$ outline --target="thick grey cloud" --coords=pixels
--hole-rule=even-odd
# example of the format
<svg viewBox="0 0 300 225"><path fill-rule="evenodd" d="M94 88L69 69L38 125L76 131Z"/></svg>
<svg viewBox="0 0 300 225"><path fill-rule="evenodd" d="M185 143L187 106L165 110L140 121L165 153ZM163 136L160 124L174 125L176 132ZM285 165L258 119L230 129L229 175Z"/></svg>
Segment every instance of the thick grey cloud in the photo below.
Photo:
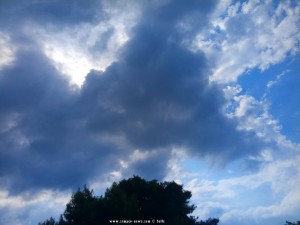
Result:
<svg viewBox="0 0 300 225"><path fill-rule="evenodd" d="M162 179L165 174L172 147L184 147L189 153L199 157L208 156L222 164L258 150L259 142L252 133L237 131L235 122L224 116L221 109L225 101L219 87L208 84L208 77L210 70L209 64L202 53L193 53L185 49L181 44L184 39L205 24L206 18L214 5L214 1L191 1L191 4L185 4L181 1L171 1L158 4L146 3L140 20L132 31L132 37L123 48L118 60L103 72L94 70L89 73L81 90L73 90L60 72L53 66L51 61L39 49L39 45L24 34L17 39L13 39L17 45L25 45L30 47L17 51L14 63L0 70L0 119L2 123L0 133L0 168L3 186L9 186L12 193L30 189L50 187L60 188L77 187L93 177L118 168L118 160L128 157L136 148L143 152L155 150L161 154L152 155L148 160L135 161L130 167L130 171L148 177ZM94 12L81 7L80 1L75 1L73 7L79 10L79 17L72 13L64 13L68 5L67 1L59 2L42 1L31 5L25 4L33 14L32 18L40 19L45 24L50 17L52 23L58 22L60 26L87 20L92 22Z"/></svg>
<svg viewBox="0 0 300 225"><path fill-rule="evenodd" d="M85 108L89 113L88 126L96 132L110 132L124 136L133 146L144 150L162 147L182 146L187 147L195 153L204 154L221 154L226 159L243 154L253 147L248 141L252 138L250 133L244 133L236 131L236 125L233 121L226 118L220 110L224 102L223 95L218 87L208 84L209 67L203 54L196 54L186 50L179 44L180 33L177 26L183 18L187 17L189 10L201 9L202 2L196 7L192 6L181 13L174 13L181 8L181 3L177 4L173 3L162 7L153 13L157 16L144 21L135 28L135 34L125 47L122 56L119 61L108 68L104 73L95 71L90 73L82 90L83 104L88 104ZM205 20L205 14L201 17L197 17L200 21ZM94 101L84 101L87 99L94 99Z"/></svg>
<svg viewBox="0 0 300 225"><path fill-rule="evenodd" d="M102 155L108 157L110 147L103 144L96 144L85 130L85 128L80 124L81 118L76 115L77 99L78 94L74 93L70 88L67 81L56 70L49 62L47 58L39 52L30 51L28 52L20 52L14 65L6 68L1 71L0 82L0 100L1 104L0 113L0 117L3 122L0 136L1 144L1 166L2 176L13 175L13 179L4 180L5 184L10 184L16 189L44 186L50 186L67 187L71 184L80 185L83 177L92 176L95 169L99 169L106 164L102 162ZM108 160L105 157L103 161ZM96 153L97 157L93 157Z"/></svg>
<svg viewBox="0 0 300 225"><path fill-rule="evenodd" d="M101 1L95 0L84 1L82 0L75 0L71 1L67 0L46 0L38 1L32 0L28 1L24 0L3 0L0 4L1 5L0 10L1 26L9 28L13 24L15 25L20 23L27 22L31 22L31 21L45 25L49 25L52 24L58 28L60 27L74 25L80 23L86 22L90 23L94 23L101 19L105 16L102 11L102 6Z"/></svg>

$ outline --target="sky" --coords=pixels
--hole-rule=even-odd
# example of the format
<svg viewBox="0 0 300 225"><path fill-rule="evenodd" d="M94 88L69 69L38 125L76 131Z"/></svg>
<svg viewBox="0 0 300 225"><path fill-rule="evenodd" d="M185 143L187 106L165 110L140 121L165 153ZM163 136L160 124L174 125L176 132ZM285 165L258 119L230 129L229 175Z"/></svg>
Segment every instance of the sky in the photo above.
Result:
<svg viewBox="0 0 300 225"><path fill-rule="evenodd" d="M62 213L73 192L86 183L99 196L115 181L128 178L135 174L149 180L175 181L193 194L191 201L198 207L193 214L204 220L210 217L220 218L220 225L283 225L286 220L295 221L300 220L300 94L300 2L296 0L285 1L257 0L239 1L223 0L219 1L209 0L140 0L106 0L0 0L0 224L21 225L36 224L52 216L56 218Z"/></svg>

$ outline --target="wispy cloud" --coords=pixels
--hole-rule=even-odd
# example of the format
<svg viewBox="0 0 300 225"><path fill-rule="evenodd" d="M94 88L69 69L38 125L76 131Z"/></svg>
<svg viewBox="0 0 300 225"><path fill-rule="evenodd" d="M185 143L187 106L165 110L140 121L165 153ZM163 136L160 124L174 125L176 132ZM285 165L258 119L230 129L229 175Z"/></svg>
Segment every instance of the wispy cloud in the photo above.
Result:
<svg viewBox="0 0 300 225"><path fill-rule="evenodd" d="M297 53L299 51L300 35L299 37L300 8L298 4L291 8L295 1L282 1L277 5L272 1L258 2L260 1L250 1L230 3L221 1L211 19L211 26L199 33L191 48L197 50L204 51L211 61L215 62L212 75L209 80L222 83L235 82L243 73L256 67L262 70L266 69L270 66L280 62L288 55Z"/></svg>

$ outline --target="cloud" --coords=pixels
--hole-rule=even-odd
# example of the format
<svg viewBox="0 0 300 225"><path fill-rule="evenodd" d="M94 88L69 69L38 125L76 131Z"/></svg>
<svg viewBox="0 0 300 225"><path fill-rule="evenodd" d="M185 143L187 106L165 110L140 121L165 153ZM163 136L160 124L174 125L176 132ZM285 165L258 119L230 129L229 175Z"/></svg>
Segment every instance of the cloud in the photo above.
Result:
<svg viewBox="0 0 300 225"><path fill-rule="evenodd" d="M1 8L1 17L8 17L11 21L2 22L1 25L7 28L10 22L17 22L16 25L25 21L23 20L32 20L45 25L55 24L57 28L65 26L71 26L80 23L87 22L91 23L97 21L100 16L104 16L104 14L101 14L102 8L101 1L92 0L87 3L81 0L76 0L71 2L66 0L58 1L34 1L36 0L28 1L23 0L19 1L13 0L12 1L4 0L2 3L4 7Z"/></svg>
<svg viewBox="0 0 300 225"><path fill-rule="evenodd" d="M14 57L14 49L10 42L9 37L9 36L4 33L0 32L0 48L2 49L0 57L0 69L1 71L1 67L9 64L13 61Z"/></svg>
<svg viewBox="0 0 300 225"><path fill-rule="evenodd" d="M193 193L192 201L196 203L197 207L196 214L202 218L213 217L219 217L222 223L227 224L237 223L244 224L249 224L249 220L254 224L259 224L264 220L269 222L273 220L278 222L281 218L289 218L297 214L299 207L298 195L299 169L299 156L292 159L277 159L266 162L255 172L242 174L238 167L232 169L232 174L224 174L227 172L214 171L206 169L201 170L191 176L185 187ZM179 179L183 179L185 170L181 168L184 171L173 175ZM216 174L223 173L221 179L216 179ZM284 147L281 151L285 151ZM203 174L207 175L204 178ZM297 149L299 147L293 146Z"/></svg>
<svg viewBox="0 0 300 225"><path fill-rule="evenodd" d="M96 22L88 21L82 21L71 26L66 26L58 30L56 26L48 26L46 27L35 22L29 24L26 28L28 33L34 33L38 42L40 43L46 55L55 62L57 69L71 78L71 82L79 86L83 84L85 77L91 69L103 70L117 59L119 50L126 42L129 38L131 29L136 22L138 15L138 4L132 4L123 2L115 2L115 4L109 4L104 1L101 5L101 10L97 10L97 15L100 15ZM104 13L105 18L102 18ZM132 13L127 13L129 11Z"/></svg>
<svg viewBox="0 0 300 225"><path fill-rule="evenodd" d="M290 70L287 70L282 72L276 76L275 80L272 80L267 83L267 88L270 89L275 85L279 83L281 81L282 77L286 75L286 74L290 72Z"/></svg>
<svg viewBox="0 0 300 225"><path fill-rule="evenodd" d="M88 143L88 139L84 133L76 128L79 121L76 121L76 117L72 116L72 109L76 95L71 89L67 81L56 70L42 54L38 52L20 52L16 60L14 65L3 69L0 80L1 91L1 105L0 116L7 124L1 133L1 159L3 159L1 166L2 176L8 179L2 185L10 184L17 189L21 190L36 186L50 186L54 184L58 184L66 187L73 182L78 184L82 181L79 177L85 173L85 169L91 165L93 160L86 166L81 166L73 167L74 163L79 165L92 157L87 155L81 158L82 152L85 148L92 152L94 148ZM81 140L76 147L77 151L72 152L73 146L76 139ZM69 176L65 176L60 171L64 171Z"/></svg>
<svg viewBox="0 0 300 225"><path fill-rule="evenodd" d="M103 192L114 181L136 174L148 179L173 180L186 186L193 194L193 201L199 205L196 214L203 218L220 216L225 225L236 223L236 217L244 219L253 218L253 222L297 213L299 169L299 144L291 142L282 132L281 122L271 114L269 98L256 99L247 93L245 87L232 83L248 70L256 68L264 70L299 51L299 3L294 1L284 1L279 3L248 1L241 2L221 1L190 1L188 5L182 1L88 1L2 1L0 9L0 141L0 209L1 213L0 223L31 224L48 217L62 212L62 206L69 198L64 191L77 188L87 182ZM273 80L266 83L266 91L273 90L283 82L281 73ZM253 205L258 198L259 204Z"/></svg>
<svg viewBox="0 0 300 225"><path fill-rule="evenodd" d="M148 157L147 160L138 159L132 162L128 170L148 176L163 179L173 147L184 147L190 154L194 154L198 157L208 157L211 161L223 165L242 156L259 152L261 143L252 132L246 132L236 129L237 123L223 114L221 108L225 102L222 91L216 86L208 84L209 67L203 53L193 53L183 47L180 41L187 34L182 29L192 32L185 24L196 16L201 22L197 29L204 25L209 12L214 6L213 2L196 2L186 5L177 1L158 4L149 3L142 13L150 17L141 18L138 24L132 30L131 37L121 50L118 60L103 71L94 70L89 73L81 89L74 89L45 52L38 38L39 33L29 33L21 30L11 34L13 43L19 47L15 54L14 63L3 68L1 72L0 83L1 120L5 121L5 126L1 131L1 169L4 180L1 185L15 192L39 188L65 188L77 186L102 174L120 170L120 160L128 159L136 149ZM40 10L44 11L41 23L58 23L54 17L58 12L52 11L58 7L55 3L31 4L22 2L16 10L25 9L22 15L26 17L28 11L32 13L30 18L40 17ZM93 23L95 17L91 15L86 17L84 13L75 20L72 13L63 17L58 27L67 25L74 26L80 20ZM156 165L154 170L149 170L150 163ZM78 8L77 1L70 7Z"/></svg>
<svg viewBox="0 0 300 225"><path fill-rule="evenodd" d="M45 220L49 218L49 213L53 215L61 213L64 209L65 204L69 201L70 197L70 192L59 192L47 190L43 190L38 192L34 194L30 193L25 193L21 196L10 196L8 192L4 191L0 191L0 201L1 199L0 210L1 214L0 221L3 224L19 224L26 225L37 224L41 218Z"/></svg>
<svg viewBox="0 0 300 225"><path fill-rule="evenodd" d="M32 1L4 1L3 6L0 10L0 17L8 23L0 23L3 32L4 31L14 39L14 44L19 48L24 48L22 40L25 36L32 39L39 44L44 53L51 59L58 70L69 77L71 83L81 86L84 81L86 74L92 69L104 70L110 64L117 59L117 54L120 47L128 40L130 31L137 19L140 5L129 2L116 1L112 4L107 1L89 1L87 4L80 0L73 1L44 1L40 2ZM2 61L10 59L12 49L8 49L9 45L5 42L7 34L3 33L0 43L6 44L3 53ZM13 23L15 29L11 29L10 23Z"/></svg>
<svg viewBox="0 0 300 225"><path fill-rule="evenodd" d="M299 50L299 44L300 38L299 33L300 7L297 1L281 1L278 5L271 1L260 2L254 1L235 2L231 3L221 1L210 19L211 22L208 28L198 33L198 37L194 41L190 48L196 51L198 49L205 52L211 62L216 62L210 80L219 83L228 83L237 81L238 77L249 70L256 68L264 70L275 64L283 61L287 56L296 54Z"/></svg>
<svg viewBox="0 0 300 225"><path fill-rule="evenodd" d="M270 113L270 102L265 98L265 94L261 100L257 100L253 97L246 94L242 94L243 90L241 86L237 85L238 86L227 86L224 90L225 96L228 101L226 107L225 105L225 110L228 116L236 118L239 122L238 128L242 130L251 130L256 133L257 136L262 138L266 142L270 144L269 147L277 148L278 147L284 147L287 149L292 149L293 143L281 132L282 128L278 120L275 119ZM270 81L267 86L267 92L271 86L270 87L270 82L272 82L272 85L276 84L282 75L278 75L275 81Z"/></svg>

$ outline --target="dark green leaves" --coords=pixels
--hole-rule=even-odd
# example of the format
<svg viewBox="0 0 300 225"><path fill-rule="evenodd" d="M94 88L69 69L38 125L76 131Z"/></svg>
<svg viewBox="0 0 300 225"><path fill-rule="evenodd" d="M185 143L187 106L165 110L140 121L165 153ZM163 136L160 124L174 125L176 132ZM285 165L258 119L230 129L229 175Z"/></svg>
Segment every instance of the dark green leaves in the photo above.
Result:
<svg viewBox="0 0 300 225"><path fill-rule="evenodd" d="M38 225L102 225L111 224L111 221L125 221L133 223L136 221L151 221L152 224L162 220L167 225L218 225L219 219L209 219L206 221L197 221L198 218L190 215L196 207L190 204L189 200L192 196L190 191L184 190L182 185L179 185L174 182L158 182L157 180L147 181L137 176L135 176L127 180L123 180L118 183L114 183L111 187L107 189L104 195L99 197L94 195L93 191L89 189L85 186L73 194L70 201L66 206L65 211L58 222L55 222L53 217Z"/></svg>

